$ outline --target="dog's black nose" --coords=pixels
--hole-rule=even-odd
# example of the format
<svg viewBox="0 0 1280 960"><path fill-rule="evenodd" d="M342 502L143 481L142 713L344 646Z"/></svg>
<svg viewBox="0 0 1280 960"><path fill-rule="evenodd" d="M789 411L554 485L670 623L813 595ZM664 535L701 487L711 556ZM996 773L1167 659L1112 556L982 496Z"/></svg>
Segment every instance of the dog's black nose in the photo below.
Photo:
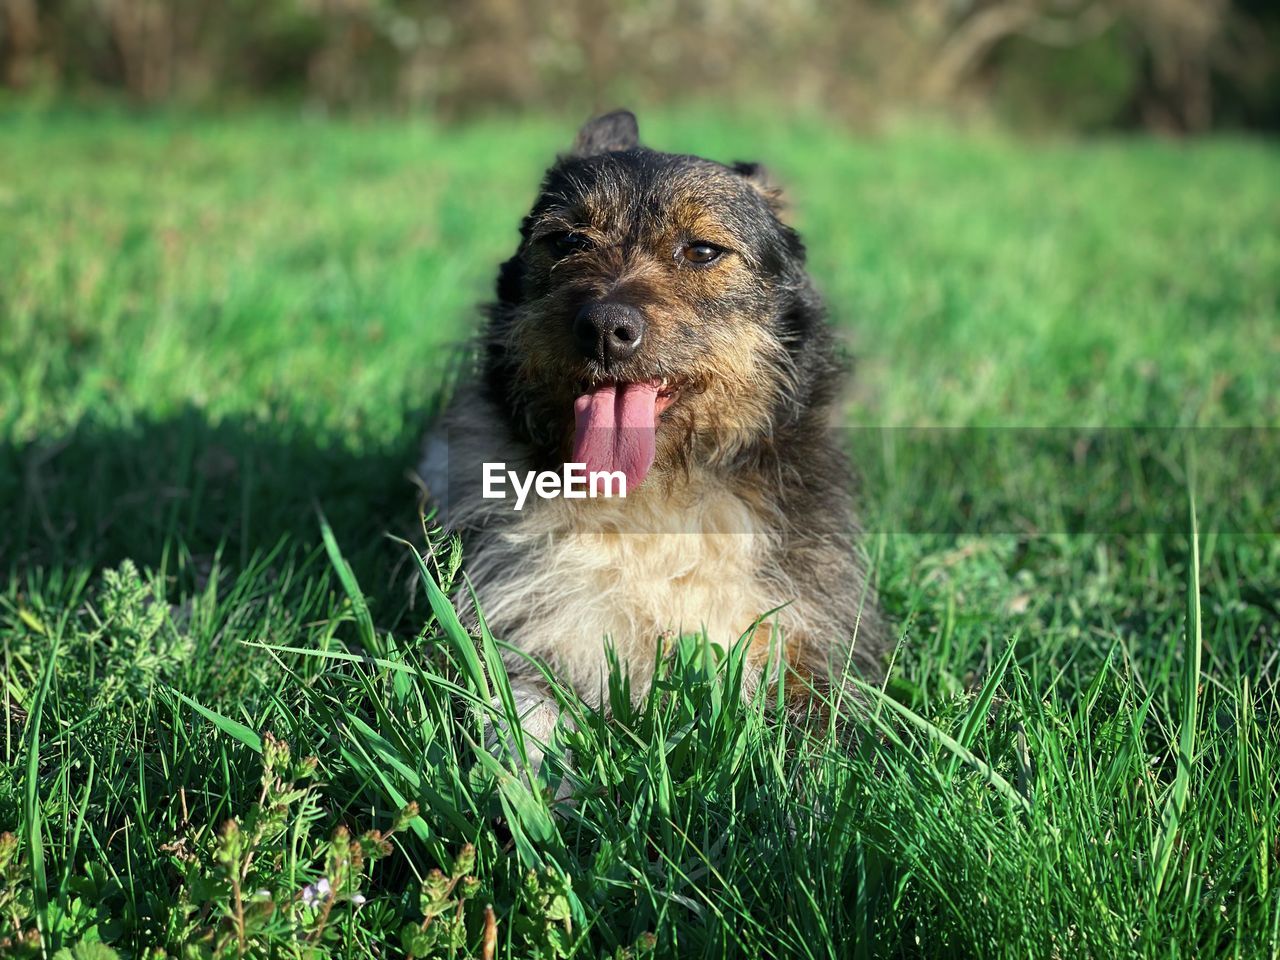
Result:
<svg viewBox="0 0 1280 960"><path fill-rule="evenodd" d="M643 316L637 308L617 302L587 304L579 310L574 323L574 334L579 347L587 357L604 362L621 362L632 356L640 345L645 327Z"/></svg>

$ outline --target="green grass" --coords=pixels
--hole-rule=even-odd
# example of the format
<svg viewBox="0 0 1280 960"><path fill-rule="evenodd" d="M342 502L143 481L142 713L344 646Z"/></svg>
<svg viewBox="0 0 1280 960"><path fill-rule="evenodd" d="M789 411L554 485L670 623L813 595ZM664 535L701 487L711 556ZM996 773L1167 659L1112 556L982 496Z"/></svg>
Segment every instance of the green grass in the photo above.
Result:
<svg viewBox="0 0 1280 960"><path fill-rule="evenodd" d="M662 665L661 695L632 707L615 677L612 721L559 692L578 724L550 751L557 772L576 784L574 804L554 804L483 750L490 693L504 691L499 638L466 636L435 587L458 583L458 559L444 543L421 578L412 551L384 535L414 533L414 449L547 160L571 135L552 120L482 123L459 130L390 122L330 123L269 114L217 119L14 113L0 119L0 650L4 668L0 751L0 919L0 955L110 945L122 955L401 956L402 931L435 914L433 955L480 955L490 903L498 955L596 957L654 946L659 956L1280 956L1280 704L1277 699L1280 561L1274 500L1245 498L1227 528L1211 481L1230 471L1202 456L1193 527L1189 473L1170 462L1159 527L1026 536L1010 522L986 532L875 533L870 542L885 603L903 638L887 688L846 709L869 732L850 747L824 726L800 730L735 691L741 650L719 656L687 637ZM641 119L654 146L767 162L789 188L817 278L860 357L851 426L1280 426L1280 151L1259 141L1027 143L910 130L862 141L804 118L763 124L694 112ZM869 510L892 496L929 500L928 473L902 468L868 487ZM1086 475L1044 499L1087 500L1094 492ZM1011 485L1043 476L1016 460L1000 467Z"/></svg>

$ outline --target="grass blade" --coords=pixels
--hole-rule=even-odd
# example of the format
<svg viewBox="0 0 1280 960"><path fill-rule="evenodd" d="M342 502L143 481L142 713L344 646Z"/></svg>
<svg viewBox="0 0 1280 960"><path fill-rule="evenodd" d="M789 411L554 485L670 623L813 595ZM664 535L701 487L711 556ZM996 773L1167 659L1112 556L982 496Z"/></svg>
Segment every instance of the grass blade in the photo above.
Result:
<svg viewBox="0 0 1280 960"><path fill-rule="evenodd" d="M984 761L977 757L967 748L929 721L874 687L852 676L849 681L866 695L880 703L934 740L958 758L980 772L997 791L1029 813L1030 802Z"/></svg>
<svg viewBox="0 0 1280 960"><path fill-rule="evenodd" d="M252 729L240 723L206 707L190 697L172 688L168 688L168 693L189 706L210 721L220 730L258 753L262 753L262 740Z"/></svg>
<svg viewBox="0 0 1280 960"><path fill-rule="evenodd" d="M351 567L343 555L331 528L323 514L317 511L324 547L351 604L361 643L367 650L378 652L376 634L368 604Z"/></svg>
<svg viewBox="0 0 1280 960"><path fill-rule="evenodd" d="M467 678L475 692L487 703L491 703L493 698L487 677L475 642L462 624L452 603L440 588L419 551L410 542L397 538L393 538L410 549L415 559L430 606L446 638L456 653L460 656Z"/></svg>
<svg viewBox="0 0 1280 960"><path fill-rule="evenodd" d="M971 749L979 730L989 717L991 706L996 692L1001 684L1012 661L1018 638L1014 637L1009 643L1003 655L990 671L966 718L957 740L960 745L967 749ZM947 777L953 776L961 761L959 754L953 754L947 769Z"/></svg>
<svg viewBox="0 0 1280 960"><path fill-rule="evenodd" d="M1189 496L1190 557L1186 593L1186 621L1184 631L1184 668L1181 704L1182 708L1176 773L1171 791L1162 813L1160 831L1155 850L1155 888L1157 897L1163 889L1190 787L1190 781L1197 740L1198 712L1198 696L1201 667L1202 633L1200 600L1198 527L1194 491Z"/></svg>
<svg viewBox="0 0 1280 960"><path fill-rule="evenodd" d="M391 659L363 654L354 654L342 651L326 650L304 647L270 644L258 641L243 640L239 642L246 647L252 647L276 653L285 653L312 658L370 665L398 673L414 674L418 672L415 668Z"/></svg>
<svg viewBox="0 0 1280 960"><path fill-rule="evenodd" d="M45 669L30 708L30 729L27 745L27 762L24 798L24 810L35 906L41 930L48 933L48 886L45 866L42 827L42 814L38 789L40 774L39 764L40 730L44 704L54 676L59 645L58 634L52 640Z"/></svg>

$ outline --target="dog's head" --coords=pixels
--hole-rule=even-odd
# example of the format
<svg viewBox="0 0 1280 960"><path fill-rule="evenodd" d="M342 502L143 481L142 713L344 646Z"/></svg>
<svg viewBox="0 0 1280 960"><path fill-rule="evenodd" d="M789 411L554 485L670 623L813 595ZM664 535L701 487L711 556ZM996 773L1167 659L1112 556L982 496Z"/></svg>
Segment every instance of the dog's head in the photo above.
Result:
<svg viewBox="0 0 1280 960"><path fill-rule="evenodd" d="M621 110L585 124L572 149L547 171L538 200L522 224L520 248L501 270L487 343L486 382L520 433L553 455L587 463L589 469L624 470L631 485L640 482L655 462L661 469L690 459L732 458L802 414L831 377L831 354L819 303L804 272L804 249L796 233L779 219L779 199L756 164L725 165L696 157L657 152L640 146L635 116Z"/></svg>

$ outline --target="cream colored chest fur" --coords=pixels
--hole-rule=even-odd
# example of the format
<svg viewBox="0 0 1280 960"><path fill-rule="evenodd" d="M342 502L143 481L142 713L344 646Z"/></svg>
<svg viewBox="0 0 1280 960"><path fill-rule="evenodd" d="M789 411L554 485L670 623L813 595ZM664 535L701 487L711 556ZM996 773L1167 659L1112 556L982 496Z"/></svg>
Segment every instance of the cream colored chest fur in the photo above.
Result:
<svg viewBox="0 0 1280 960"><path fill-rule="evenodd" d="M650 481L623 500L530 500L515 520L485 538L484 548L472 557L471 573L482 607L494 633L529 653L545 658L588 699L594 700L604 679L606 637L628 665L636 696L648 688L657 644L664 633L706 633L711 641L726 647L748 630L756 619L783 601L777 585L761 571L777 540L756 510L735 493L706 476L696 476L674 488Z"/></svg>

